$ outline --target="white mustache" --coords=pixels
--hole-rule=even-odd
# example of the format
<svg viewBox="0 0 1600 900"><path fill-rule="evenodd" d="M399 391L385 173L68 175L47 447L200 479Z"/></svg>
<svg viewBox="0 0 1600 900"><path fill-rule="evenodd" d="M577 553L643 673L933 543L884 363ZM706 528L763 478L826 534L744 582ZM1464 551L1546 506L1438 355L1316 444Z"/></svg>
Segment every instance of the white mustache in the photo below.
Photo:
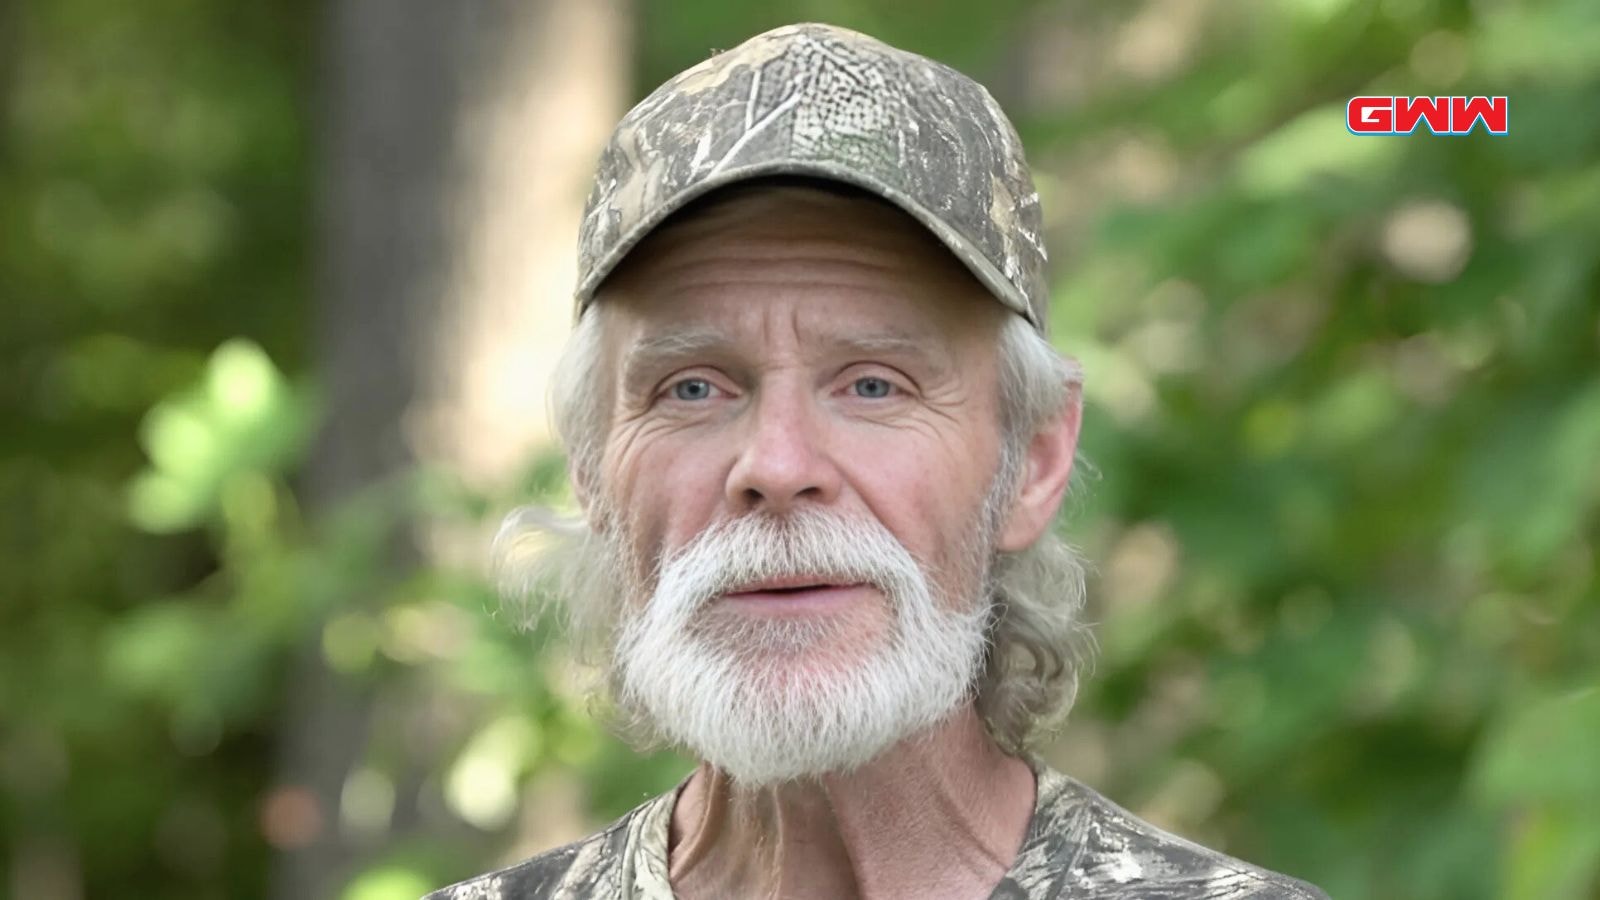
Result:
<svg viewBox="0 0 1600 900"><path fill-rule="evenodd" d="M913 591L928 590L918 561L882 524L870 518L852 517L810 506L780 518L755 514L717 523L661 562L652 604L666 603L675 608L652 611L676 619L689 616L722 595L765 581L800 578L833 584L868 583L893 600Z"/></svg>
<svg viewBox="0 0 1600 900"><path fill-rule="evenodd" d="M619 630L616 644L621 704L642 713L671 742L690 749L745 784L763 784L861 766L899 739L932 726L967 699L982 662L989 608L978 598L940 597L914 555L876 519L809 507L781 518L756 514L716 524L661 561L653 590L641 584L649 599ZM803 659L811 647L829 648L860 624L833 617L791 622L698 615L718 597L750 584L789 578L874 585L890 607L887 631L846 656L843 669L813 668Z"/></svg>

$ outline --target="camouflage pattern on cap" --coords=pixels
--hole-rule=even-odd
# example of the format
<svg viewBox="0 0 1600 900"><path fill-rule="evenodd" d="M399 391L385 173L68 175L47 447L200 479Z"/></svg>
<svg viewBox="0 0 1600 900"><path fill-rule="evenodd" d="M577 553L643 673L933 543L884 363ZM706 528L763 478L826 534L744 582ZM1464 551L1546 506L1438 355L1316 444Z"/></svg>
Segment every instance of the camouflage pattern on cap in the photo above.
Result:
<svg viewBox="0 0 1600 900"><path fill-rule="evenodd" d="M603 151L580 229L577 299L580 314L602 281L650 230L695 198L731 183L765 176L798 175L841 181L880 195L910 213L950 248L994 295L1043 331L1046 318L1045 258L1039 202L1017 133L997 103L979 83L947 66L844 28L802 23L768 31L675 76L625 115Z"/></svg>

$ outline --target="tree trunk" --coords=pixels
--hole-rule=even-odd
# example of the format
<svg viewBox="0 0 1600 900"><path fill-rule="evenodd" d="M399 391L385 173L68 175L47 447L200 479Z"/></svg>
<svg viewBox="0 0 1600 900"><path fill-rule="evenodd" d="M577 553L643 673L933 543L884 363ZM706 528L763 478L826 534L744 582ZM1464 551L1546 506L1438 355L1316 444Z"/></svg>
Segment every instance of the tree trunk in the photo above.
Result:
<svg viewBox="0 0 1600 900"><path fill-rule="evenodd" d="M319 167L320 296L317 345L329 416L303 485L311 508L325 511L362 488L421 463L444 464L484 489L499 485L545 436L544 391L555 350L568 330L577 223L598 149L626 99L626 19L619 0L334 0L327 28ZM289 688L277 798L296 797L300 828L287 830L275 876L275 895L286 900L335 896L360 860L340 829L339 799L345 780L365 753L371 710L385 686L345 682L328 669L316 634L309 636ZM429 522L409 522L394 550L391 571L404 573L439 551Z"/></svg>

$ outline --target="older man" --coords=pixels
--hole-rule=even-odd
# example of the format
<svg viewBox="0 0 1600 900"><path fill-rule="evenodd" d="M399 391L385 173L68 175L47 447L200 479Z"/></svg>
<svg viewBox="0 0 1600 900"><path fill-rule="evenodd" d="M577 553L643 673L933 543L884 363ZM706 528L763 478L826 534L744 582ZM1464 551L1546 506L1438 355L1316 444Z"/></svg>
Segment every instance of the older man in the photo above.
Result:
<svg viewBox="0 0 1600 900"><path fill-rule="evenodd" d="M946 67L843 29L803 24L766 33L677 76L627 114L604 152L580 237L579 323L556 377L557 417L586 521L581 531L527 553L523 523L509 523L501 549L523 589L561 596L580 644L600 662L625 728L689 750L703 762L676 790L649 801L593 837L439 892L433 898L1089 898L1315 898L1318 890L1166 834L1026 754L1029 739L1071 702L1082 570L1049 528L1069 482L1079 425L1078 373L1044 338L1046 298L1038 200L1013 127L981 86Z"/></svg>

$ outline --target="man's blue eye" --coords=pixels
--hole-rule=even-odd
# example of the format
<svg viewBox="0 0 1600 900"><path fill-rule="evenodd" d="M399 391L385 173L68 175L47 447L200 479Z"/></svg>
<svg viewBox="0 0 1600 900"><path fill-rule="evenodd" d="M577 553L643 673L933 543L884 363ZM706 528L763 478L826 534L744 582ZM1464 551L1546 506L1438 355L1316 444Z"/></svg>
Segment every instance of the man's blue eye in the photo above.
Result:
<svg viewBox="0 0 1600 900"><path fill-rule="evenodd" d="M710 394L712 388L709 382L703 379L692 378L676 382L671 389L672 394L675 399L689 401L706 399Z"/></svg>
<svg viewBox="0 0 1600 900"><path fill-rule="evenodd" d="M859 396L872 399L879 399L887 397L894 387L885 379L869 376L855 380L854 385Z"/></svg>

